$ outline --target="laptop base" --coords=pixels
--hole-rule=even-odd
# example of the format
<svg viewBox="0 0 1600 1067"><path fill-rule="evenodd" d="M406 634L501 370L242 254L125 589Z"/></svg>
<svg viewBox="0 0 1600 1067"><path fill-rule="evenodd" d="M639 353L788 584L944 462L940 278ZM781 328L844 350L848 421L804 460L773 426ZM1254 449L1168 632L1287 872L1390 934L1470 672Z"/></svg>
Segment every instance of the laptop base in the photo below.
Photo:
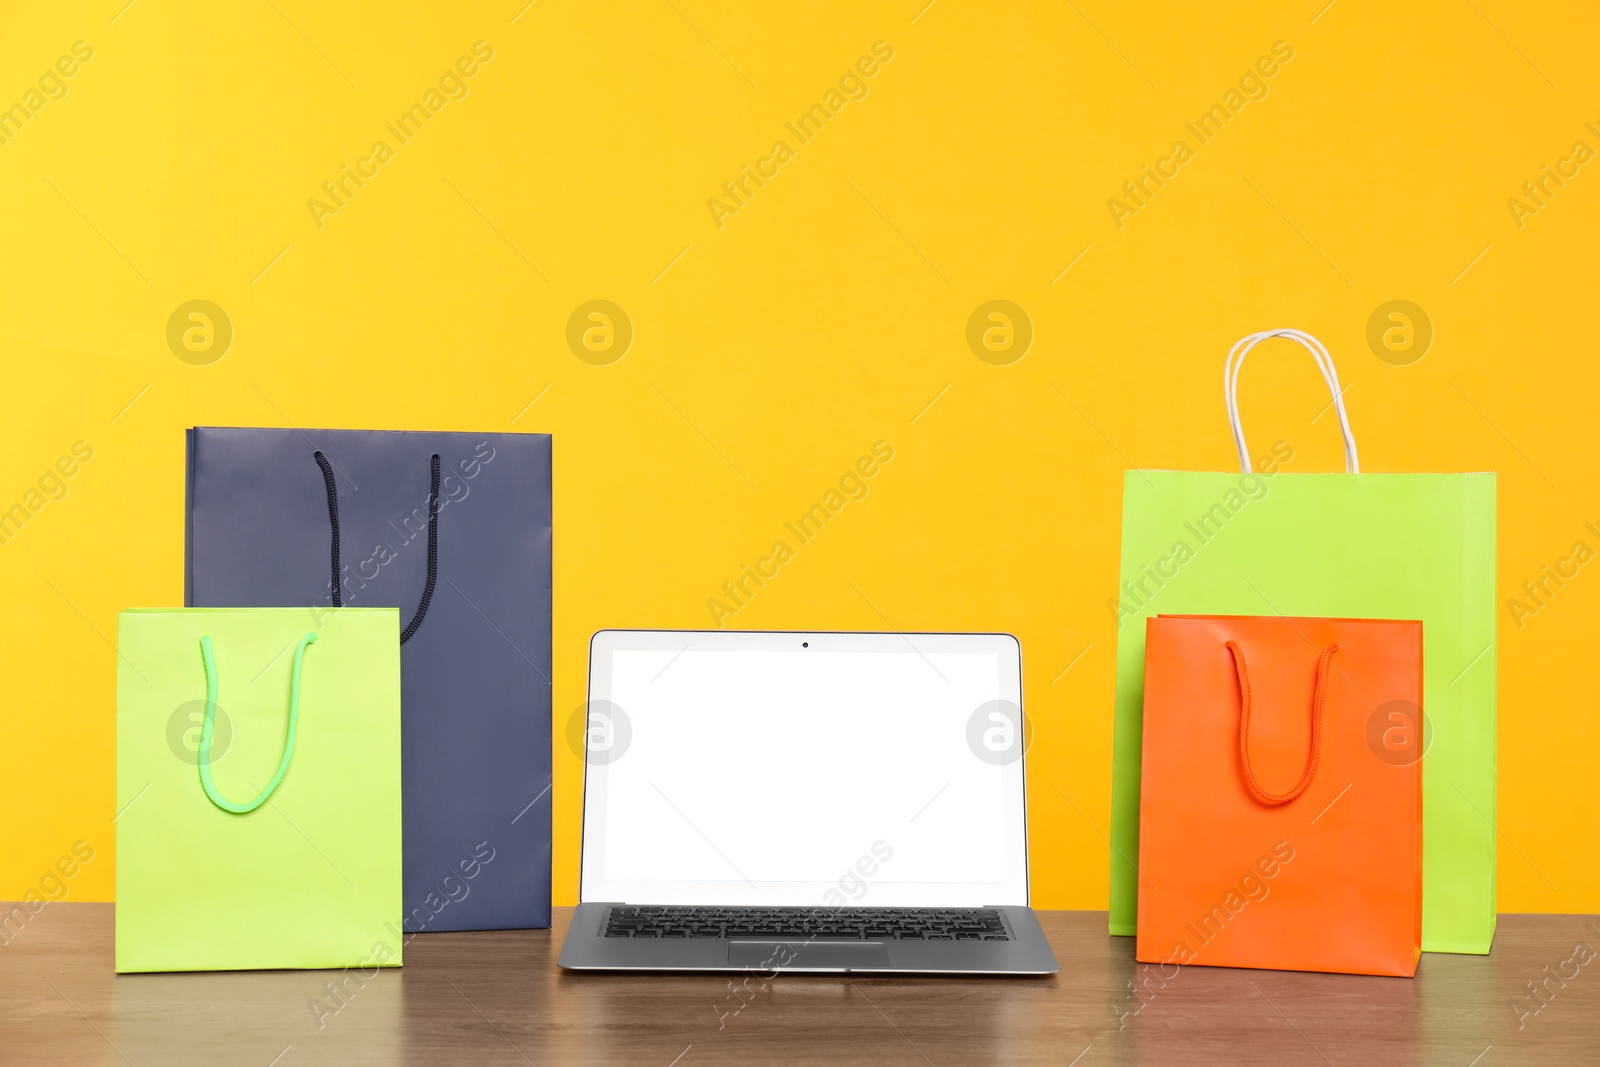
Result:
<svg viewBox="0 0 1600 1067"><path fill-rule="evenodd" d="M651 939L605 937L604 932L609 911L621 903L589 902L576 908L558 962L562 968L575 970L652 971L715 971L761 973L861 973L1026 975L1058 973L1059 966L1032 909L1024 907L998 908L1012 936L1006 941L960 940L893 940L841 941L822 939L728 937Z"/></svg>

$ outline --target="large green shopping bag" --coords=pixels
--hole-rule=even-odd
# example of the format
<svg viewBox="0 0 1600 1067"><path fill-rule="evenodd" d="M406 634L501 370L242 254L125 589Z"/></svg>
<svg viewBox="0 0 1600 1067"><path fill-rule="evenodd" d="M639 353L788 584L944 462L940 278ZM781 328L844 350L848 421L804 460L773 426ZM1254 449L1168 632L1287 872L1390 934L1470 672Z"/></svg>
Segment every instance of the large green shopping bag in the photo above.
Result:
<svg viewBox="0 0 1600 1067"><path fill-rule="evenodd" d="M119 972L399 966L402 871L399 622L396 608L259 609L126 610L118 617L118 661L115 969Z"/></svg>
<svg viewBox="0 0 1600 1067"><path fill-rule="evenodd" d="M1275 330L1247 336L1230 352L1225 373L1225 395L1242 474L1133 470L1125 474L1120 591L1111 605L1118 617L1110 904L1110 933L1134 935L1137 911L1143 691L1146 618L1158 614L1263 615L1412 619L1423 621L1425 712L1396 700L1364 711L1366 735L1374 757L1398 763L1423 759L1423 951L1488 953L1495 927L1496 789L1495 475L1491 474L1362 474L1332 359L1319 341L1296 330ZM1346 449L1346 473L1297 474L1278 470L1282 454L1251 464L1235 401L1237 374L1247 352L1268 337L1287 337L1310 350L1332 393Z"/></svg>

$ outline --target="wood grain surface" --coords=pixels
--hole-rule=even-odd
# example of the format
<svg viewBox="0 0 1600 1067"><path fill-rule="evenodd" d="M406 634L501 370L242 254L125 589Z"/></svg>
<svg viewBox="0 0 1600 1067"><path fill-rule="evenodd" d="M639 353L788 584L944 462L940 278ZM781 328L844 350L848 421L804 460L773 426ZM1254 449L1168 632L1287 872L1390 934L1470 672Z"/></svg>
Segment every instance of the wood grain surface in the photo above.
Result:
<svg viewBox="0 0 1600 1067"><path fill-rule="evenodd" d="M113 904L49 904L19 928L7 925L0 951L0 1063L290 1065L324 1063L608 1064L647 1067L766 1063L977 1064L1199 1064L1468 1065L1600 1063L1600 920L1586 916L1502 916L1494 952L1488 957L1425 955L1415 980L1205 968L1160 972L1134 963L1132 939L1108 937L1104 912L1041 912L1063 972L1050 978L982 979L790 976L740 985L729 976L564 974L554 963L572 909L558 909L553 931L424 934L407 943L404 967L363 980L334 971L116 976L112 970ZM347 991L335 1000L328 984L342 981Z"/></svg>

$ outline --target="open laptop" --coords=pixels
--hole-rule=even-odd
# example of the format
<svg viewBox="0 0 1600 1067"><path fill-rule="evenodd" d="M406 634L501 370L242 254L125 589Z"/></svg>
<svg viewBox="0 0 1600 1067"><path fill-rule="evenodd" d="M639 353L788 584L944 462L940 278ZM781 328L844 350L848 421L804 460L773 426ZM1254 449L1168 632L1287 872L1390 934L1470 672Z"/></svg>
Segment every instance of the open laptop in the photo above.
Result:
<svg viewBox="0 0 1600 1067"><path fill-rule="evenodd" d="M1020 647L1010 635L607 630L592 638L586 733L568 732L586 753L580 896L558 963L572 969L1046 974L1059 968L1028 900Z"/></svg>

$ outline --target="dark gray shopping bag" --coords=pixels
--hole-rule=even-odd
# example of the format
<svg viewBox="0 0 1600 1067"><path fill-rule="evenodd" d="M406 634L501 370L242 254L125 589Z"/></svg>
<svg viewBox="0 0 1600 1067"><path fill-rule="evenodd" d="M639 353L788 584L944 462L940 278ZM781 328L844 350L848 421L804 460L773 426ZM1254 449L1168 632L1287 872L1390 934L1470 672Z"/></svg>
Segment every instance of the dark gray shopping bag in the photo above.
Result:
<svg viewBox="0 0 1600 1067"><path fill-rule="evenodd" d="M404 929L409 932L549 927L551 875L551 439L548 435L201 427L188 431L185 604L209 607L398 607L401 621Z"/></svg>

